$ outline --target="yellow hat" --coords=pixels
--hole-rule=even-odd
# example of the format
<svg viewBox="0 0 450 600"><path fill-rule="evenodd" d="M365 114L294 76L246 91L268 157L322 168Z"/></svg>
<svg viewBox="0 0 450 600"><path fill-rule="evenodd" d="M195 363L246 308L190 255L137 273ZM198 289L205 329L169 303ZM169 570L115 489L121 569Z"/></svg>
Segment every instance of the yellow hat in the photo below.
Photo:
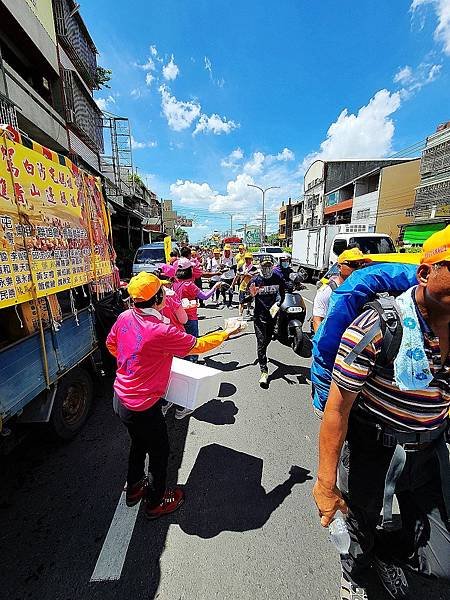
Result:
<svg viewBox="0 0 450 600"><path fill-rule="evenodd" d="M153 274L145 272L140 272L137 276L132 277L128 285L127 290L131 298L136 301L147 301L157 294L162 284L159 278Z"/></svg>
<svg viewBox="0 0 450 600"><path fill-rule="evenodd" d="M253 254L251 252L247 252L244 254L244 258L253 258Z"/></svg>
<svg viewBox="0 0 450 600"><path fill-rule="evenodd" d="M219 248L214 248L213 250L213 254L220 254L220 252L221 252Z"/></svg>
<svg viewBox="0 0 450 600"><path fill-rule="evenodd" d="M242 244L239 245L239 250L244 249L245 249L245 246Z"/></svg>
<svg viewBox="0 0 450 600"><path fill-rule="evenodd" d="M361 261L370 262L370 259L363 254L359 248L352 248L347 250L346 250L341 253L338 258L338 265L346 262L359 262Z"/></svg>
<svg viewBox="0 0 450 600"><path fill-rule="evenodd" d="M421 263L434 264L444 261L450 261L450 224L446 228L431 235L423 244L423 250L421 258Z"/></svg>
<svg viewBox="0 0 450 600"><path fill-rule="evenodd" d="M227 251L231 251L231 249L232 249L230 244L226 244L224 247L224 250Z"/></svg>

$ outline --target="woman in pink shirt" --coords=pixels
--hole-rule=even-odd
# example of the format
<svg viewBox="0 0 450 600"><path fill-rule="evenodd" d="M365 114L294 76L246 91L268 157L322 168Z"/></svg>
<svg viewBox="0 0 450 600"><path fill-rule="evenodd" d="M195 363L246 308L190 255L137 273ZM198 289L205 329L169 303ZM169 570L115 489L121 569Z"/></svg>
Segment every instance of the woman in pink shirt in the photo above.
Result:
<svg viewBox="0 0 450 600"><path fill-rule="evenodd" d="M214 333L197 339L173 326L161 313L165 303L165 291L159 279L153 274L142 272L130 280L128 291L135 307L120 314L106 341L107 348L117 359L117 370L114 385L114 409L128 430L131 440L128 464L126 503L132 507L145 497L147 518L154 519L177 510L184 500L184 494L181 488L166 489L167 464L170 450L165 420L161 412L160 401L167 391L173 356L184 357L191 352L198 354L217 347L238 329ZM151 488L144 471L146 454L148 455L152 484Z"/></svg>
<svg viewBox="0 0 450 600"><path fill-rule="evenodd" d="M191 261L186 258L182 257L173 265L177 268L175 281L173 285L173 289L178 295L182 302L185 298L191 304L185 308L188 318L184 326L186 332L196 337L199 335L197 304L197 300L207 300L214 294L215 290L221 286L221 282L217 282L207 293L202 290L193 282L193 265ZM198 360L198 355L191 355L186 359L196 363Z"/></svg>

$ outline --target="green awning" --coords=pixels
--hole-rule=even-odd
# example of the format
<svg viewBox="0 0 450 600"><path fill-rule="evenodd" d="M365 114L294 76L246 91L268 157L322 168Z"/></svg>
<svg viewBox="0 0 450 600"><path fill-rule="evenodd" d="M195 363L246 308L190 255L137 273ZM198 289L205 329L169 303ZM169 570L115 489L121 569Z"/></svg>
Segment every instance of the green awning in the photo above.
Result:
<svg viewBox="0 0 450 600"><path fill-rule="evenodd" d="M432 234L445 228L446 224L441 222L439 223L433 223L418 225L420 224L415 224L407 225L404 231L403 240L404 244L422 245Z"/></svg>

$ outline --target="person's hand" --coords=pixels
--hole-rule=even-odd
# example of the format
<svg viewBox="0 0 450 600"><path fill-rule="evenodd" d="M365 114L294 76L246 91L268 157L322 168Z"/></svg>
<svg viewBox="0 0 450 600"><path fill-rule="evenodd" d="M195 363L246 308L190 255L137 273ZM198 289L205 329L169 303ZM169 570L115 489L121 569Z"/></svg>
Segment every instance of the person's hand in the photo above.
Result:
<svg viewBox="0 0 450 600"><path fill-rule="evenodd" d="M225 330L228 334L229 337L232 337L234 335L236 335L242 331L242 323L234 321L234 322L228 324Z"/></svg>
<svg viewBox="0 0 450 600"><path fill-rule="evenodd" d="M219 281L215 283L213 287L215 288L213 289L217 289L221 288L222 284L222 283L223 282Z"/></svg>
<svg viewBox="0 0 450 600"><path fill-rule="evenodd" d="M339 489L335 486L331 488L325 486L317 479L313 489L313 496L318 509L321 520L321 525L324 527L328 527L335 515L337 511L341 511L345 515L348 511L348 507Z"/></svg>
<svg viewBox="0 0 450 600"><path fill-rule="evenodd" d="M249 287L249 291L250 293L253 297L257 295L260 289L261 288L257 287L255 283L252 283Z"/></svg>

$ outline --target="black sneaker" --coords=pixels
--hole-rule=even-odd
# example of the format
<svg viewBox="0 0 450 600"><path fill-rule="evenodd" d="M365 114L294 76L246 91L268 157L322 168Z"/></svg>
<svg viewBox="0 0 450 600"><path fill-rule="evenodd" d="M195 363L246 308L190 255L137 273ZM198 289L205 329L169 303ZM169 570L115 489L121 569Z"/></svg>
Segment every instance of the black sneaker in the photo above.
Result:
<svg viewBox="0 0 450 600"><path fill-rule="evenodd" d="M344 575L342 575L341 580L340 596L340 600L368 600L367 592L365 588L359 587L348 581Z"/></svg>
<svg viewBox="0 0 450 600"><path fill-rule="evenodd" d="M391 598L398 600L404 600L408 598L408 582L402 569L396 565L385 563L379 559L375 559L373 565L383 586Z"/></svg>

